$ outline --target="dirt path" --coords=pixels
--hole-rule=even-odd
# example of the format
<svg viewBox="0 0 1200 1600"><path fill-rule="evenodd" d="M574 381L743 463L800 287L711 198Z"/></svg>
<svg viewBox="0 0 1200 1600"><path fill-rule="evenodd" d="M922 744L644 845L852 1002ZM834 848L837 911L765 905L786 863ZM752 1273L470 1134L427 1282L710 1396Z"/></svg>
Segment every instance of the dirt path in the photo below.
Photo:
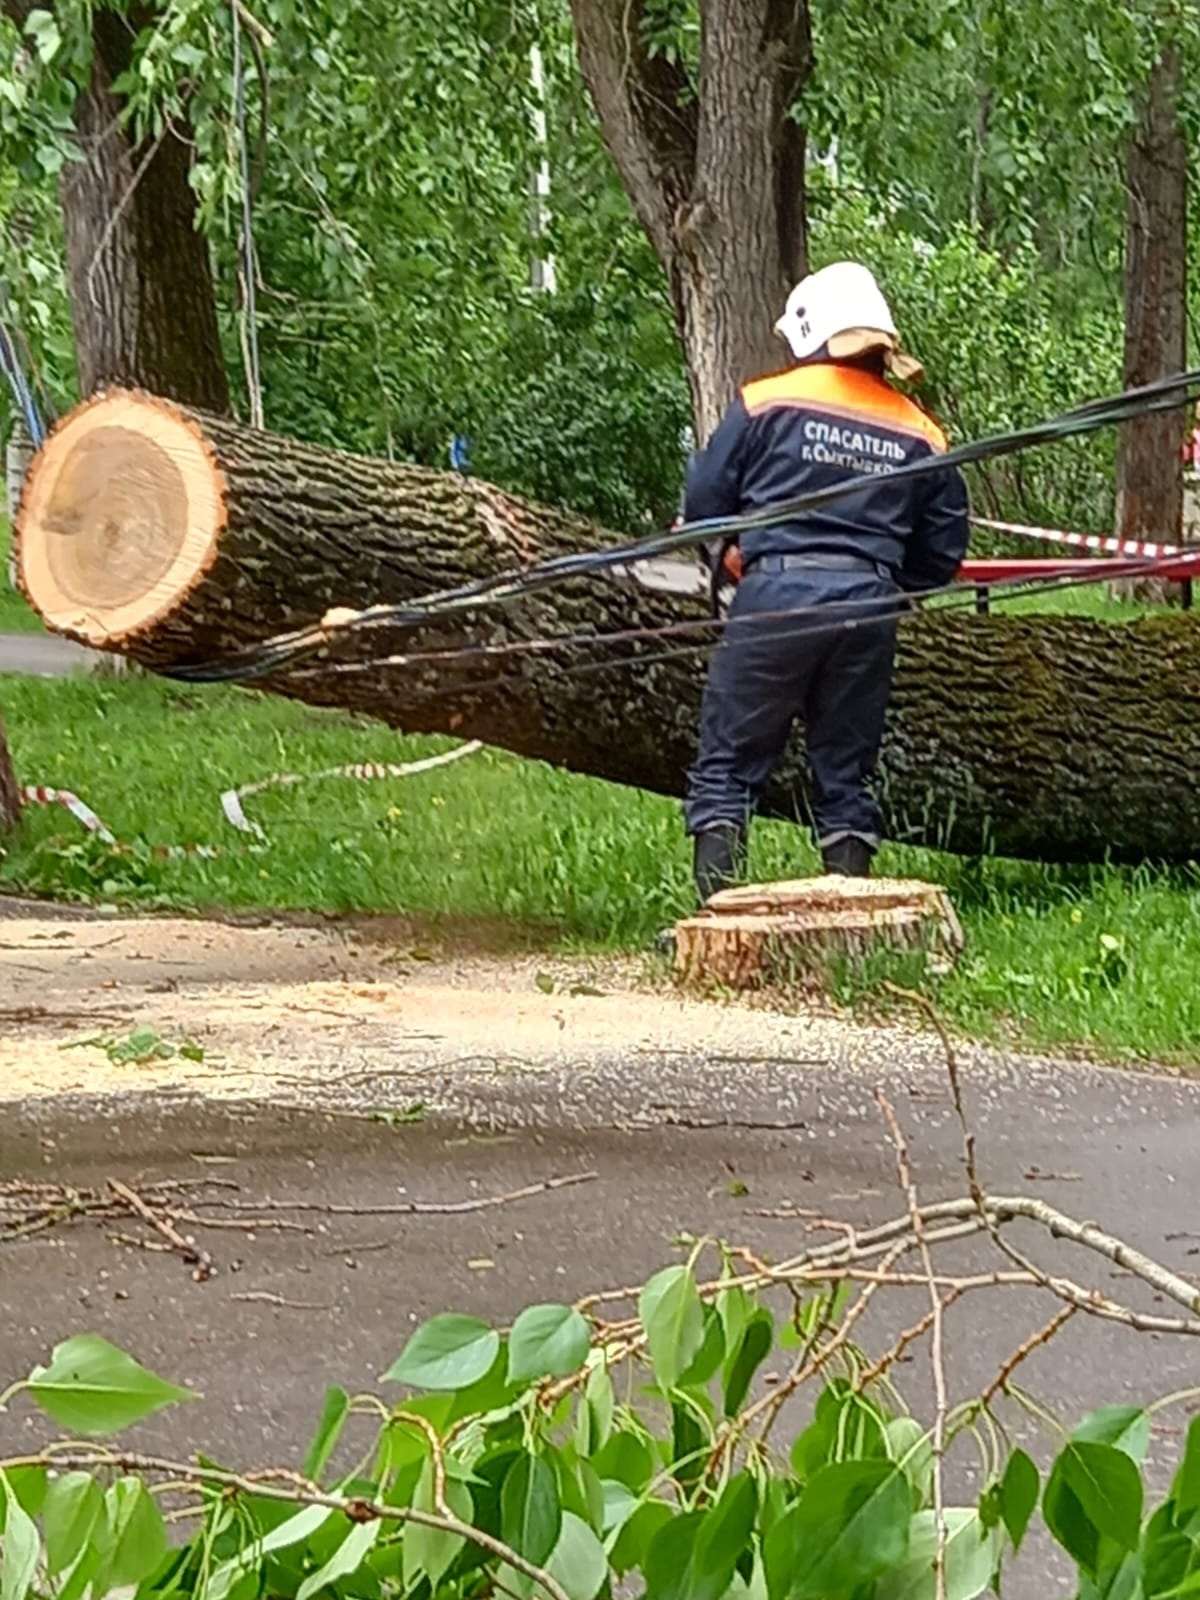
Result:
<svg viewBox="0 0 1200 1600"><path fill-rule="evenodd" d="M178 919L76 919L47 913L0 923L0 1079L5 1098L191 1091L222 1100L270 1097L320 1104L362 1104L403 1082L435 1096L445 1076L551 1075L578 1063L700 1052L711 1061L860 1067L894 1057L898 1049L924 1059L931 1045L893 1032L855 1030L835 1020L700 1002L638 984L639 970L627 963L472 957L450 960L419 947L398 923L381 920L346 930L283 926L251 927ZM139 1032L187 1051L168 1058L129 1061L121 1047Z"/></svg>

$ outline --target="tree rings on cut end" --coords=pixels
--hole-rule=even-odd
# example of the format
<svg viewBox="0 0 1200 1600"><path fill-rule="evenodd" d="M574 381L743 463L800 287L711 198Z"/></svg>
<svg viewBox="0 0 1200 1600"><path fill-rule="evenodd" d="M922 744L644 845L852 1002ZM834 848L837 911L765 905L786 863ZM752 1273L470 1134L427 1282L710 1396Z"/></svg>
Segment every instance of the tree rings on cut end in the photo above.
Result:
<svg viewBox="0 0 1200 1600"><path fill-rule="evenodd" d="M165 617L210 567L225 519L224 478L197 424L167 402L128 391L111 391L72 414L50 437L30 468L17 520L16 549L20 580L26 596L50 627L96 646L112 645Z"/></svg>

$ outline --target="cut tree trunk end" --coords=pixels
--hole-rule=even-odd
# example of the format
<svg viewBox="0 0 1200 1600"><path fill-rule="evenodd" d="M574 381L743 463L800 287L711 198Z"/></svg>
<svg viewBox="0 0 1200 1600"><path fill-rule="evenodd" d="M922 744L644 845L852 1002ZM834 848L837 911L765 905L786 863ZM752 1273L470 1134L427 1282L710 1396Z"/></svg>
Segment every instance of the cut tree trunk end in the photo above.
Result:
<svg viewBox="0 0 1200 1600"><path fill-rule="evenodd" d="M859 960L880 949L923 950L940 971L946 971L963 948L963 932L948 896L941 888L916 881L877 879L858 880L834 876L736 888L713 896L704 913L681 921L676 928L676 972L686 984L713 983L736 990L779 984L824 984L836 959Z"/></svg>
<svg viewBox="0 0 1200 1600"><path fill-rule="evenodd" d="M320 450L134 392L114 391L83 406L62 422L31 465L15 538L22 586L51 627L159 672L224 660L321 620L334 608L409 603L425 594L616 540L581 517L535 505L472 478ZM963 608L927 612L904 621L878 789L892 840L964 853L1075 862L1200 860L1200 626L1194 613L1169 612L1122 624L1062 616L977 616ZM704 603L609 571L415 628L365 627L330 637L318 654L253 682L257 689L377 718L404 731L470 738L583 774L679 797L693 756L711 627ZM807 777L797 751L783 762L762 799L764 815L808 820ZM427 652L483 648L512 652L447 662ZM649 636L612 645L602 637L632 627ZM545 640L584 635L583 642L545 652ZM654 632L666 625L697 630L663 639Z"/></svg>

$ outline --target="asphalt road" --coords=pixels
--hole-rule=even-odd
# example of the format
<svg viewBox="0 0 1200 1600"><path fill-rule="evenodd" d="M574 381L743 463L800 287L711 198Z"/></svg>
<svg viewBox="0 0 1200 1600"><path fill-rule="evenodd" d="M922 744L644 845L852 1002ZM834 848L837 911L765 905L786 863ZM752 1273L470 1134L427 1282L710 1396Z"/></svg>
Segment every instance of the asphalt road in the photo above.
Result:
<svg viewBox="0 0 1200 1600"><path fill-rule="evenodd" d="M390 1217L313 1213L311 1232L206 1235L219 1272L200 1284L177 1258L112 1244L102 1224L78 1223L0 1249L0 1387L72 1332L99 1331L204 1398L136 1431L138 1444L179 1454L198 1447L239 1465L294 1462L312 1427L326 1383L370 1388L418 1320L449 1307L507 1320L524 1304L639 1281L671 1258L678 1233L714 1233L778 1257L803 1247L805 1224L757 1214L791 1204L861 1223L902 1213L893 1152L874 1098L880 1083L894 1102L910 1142L922 1199L963 1193L961 1139L942 1075L923 1064L854 1075L780 1063L736 1067L682 1054L625 1066L615 1058L557 1076L465 1078L429 1123L389 1128L351 1117L236 1103L219 1108L188 1098L97 1103L51 1099L0 1106L0 1173L82 1185L216 1176L241 1185L243 1196L362 1208L410 1198L447 1201L501 1194L547 1178L595 1171L594 1181L463 1216ZM1084 1068L977 1062L965 1070L984 1183L993 1193L1026 1193L1105 1225L1183 1274L1200 1264L1200 1091L1185 1082ZM1142 1401L1200 1382L1200 1345L1185 1337L1136 1334L1080 1316L1023 1367L1025 1383L1070 1422L1098 1403ZM1055 1307L1035 1292L1009 1288L963 1301L947 1315L951 1395L976 1393ZM1164 1311L1106 1262L1025 1229L1022 1238L1044 1264L1062 1266L1107 1293ZM863 1322L862 1343L877 1350L928 1303L916 1290L897 1294ZM1171 1468L1187 1420L1186 1407L1156 1425L1151 1454L1159 1477ZM923 1353L897 1372L916 1412L929 1415L929 1363ZM40 1436L28 1410L0 1417L0 1455ZM1007 1594L1046 1595L1047 1568L1036 1550ZM1002 1266L989 1245L974 1243L946 1262ZM962 1488L978 1488L969 1448L954 1471ZM1018 1433L1044 1460L1049 1444L1018 1418Z"/></svg>

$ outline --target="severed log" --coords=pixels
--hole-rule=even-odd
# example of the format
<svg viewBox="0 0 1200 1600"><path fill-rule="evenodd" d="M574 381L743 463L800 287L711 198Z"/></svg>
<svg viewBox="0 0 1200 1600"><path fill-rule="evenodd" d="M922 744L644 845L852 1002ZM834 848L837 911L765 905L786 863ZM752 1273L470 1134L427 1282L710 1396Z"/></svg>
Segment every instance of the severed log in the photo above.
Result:
<svg viewBox="0 0 1200 1600"><path fill-rule="evenodd" d="M539 506L462 475L334 453L189 411L164 400L118 389L99 396L64 419L31 464L15 536L24 593L51 628L159 671L219 659L320 619L332 608L394 602L614 539L578 515ZM905 622L880 785L893 838L952 850L1058 861L1187 861L1200 856L1200 628L1189 613L1115 623L1060 617L979 616L927 613ZM678 651L679 641L578 646L555 653L360 668L385 653L506 644L562 634L656 626L704 616L700 600L653 591L629 575L601 574L415 630L369 629L333 638L319 658L277 672L257 686L311 703L370 715L406 731L460 735L603 779L679 796L694 748L705 651ZM796 756L778 772L762 808L770 816L805 817L803 764Z"/></svg>

